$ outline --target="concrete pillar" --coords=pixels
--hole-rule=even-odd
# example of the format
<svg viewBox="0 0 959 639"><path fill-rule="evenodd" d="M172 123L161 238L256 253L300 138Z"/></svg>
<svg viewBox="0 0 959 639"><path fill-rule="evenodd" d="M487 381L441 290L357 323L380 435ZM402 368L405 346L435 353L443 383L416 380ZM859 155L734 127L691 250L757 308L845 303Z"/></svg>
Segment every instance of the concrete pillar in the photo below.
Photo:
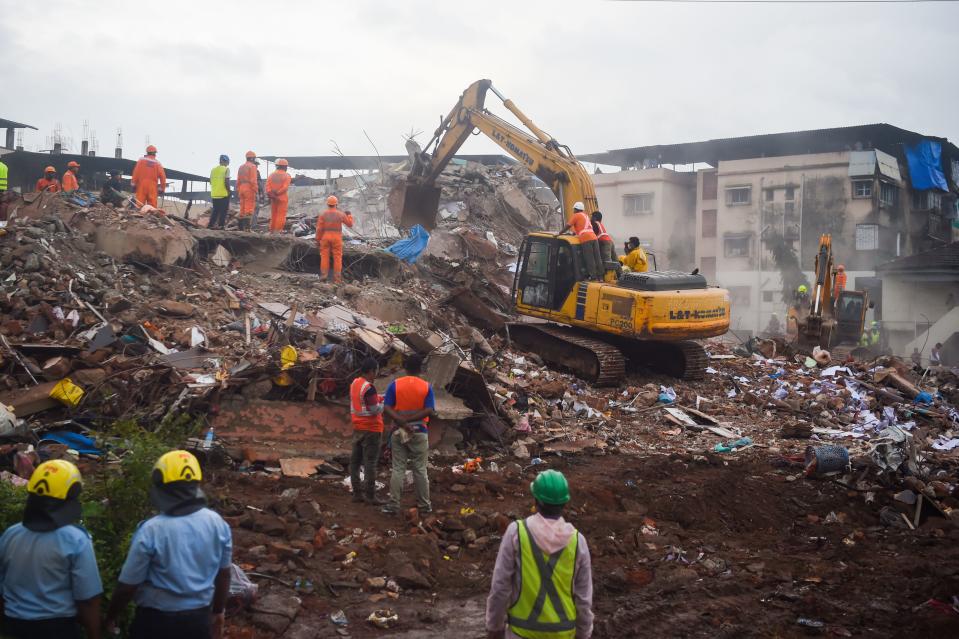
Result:
<svg viewBox="0 0 959 639"><path fill-rule="evenodd" d="M89 141L84 139L81 143L81 155L86 156L88 155L89 147Z"/></svg>
<svg viewBox="0 0 959 639"><path fill-rule="evenodd" d="M117 159L122 159L122 148L118 147L115 148L115 153L114 157Z"/></svg>
<svg viewBox="0 0 959 639"><path fill-rule="evenodd" d="M15 141L15 129L11 127L6 129L6 137L4 146L9 149L13 149Z"/></svg>

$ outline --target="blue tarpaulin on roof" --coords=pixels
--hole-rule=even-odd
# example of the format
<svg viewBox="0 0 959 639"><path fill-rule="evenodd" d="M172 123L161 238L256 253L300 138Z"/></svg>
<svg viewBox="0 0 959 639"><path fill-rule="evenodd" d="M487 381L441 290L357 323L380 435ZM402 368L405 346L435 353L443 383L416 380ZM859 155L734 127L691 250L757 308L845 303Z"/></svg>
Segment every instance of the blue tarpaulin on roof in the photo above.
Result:
<svg viewBox="0 0 959 639"><path fill-rule="evenodd" d="M913 146L905 145L905 153L910 175L910 179L913 189L920 190L939 189L948 192L948 187L941 163L941 157L942 151L940 143L932 140L924 140Z"/></svg>
<svg viewBox="0 0 959 639"><path fill-rule="evenodd" d="M402 239L389 246L386 250L394 254L401 259L409 263L414 263L425 249L429 241L430 237L429 233L420 225L416 225L410 229L410 234L408 238Z"/></svg>

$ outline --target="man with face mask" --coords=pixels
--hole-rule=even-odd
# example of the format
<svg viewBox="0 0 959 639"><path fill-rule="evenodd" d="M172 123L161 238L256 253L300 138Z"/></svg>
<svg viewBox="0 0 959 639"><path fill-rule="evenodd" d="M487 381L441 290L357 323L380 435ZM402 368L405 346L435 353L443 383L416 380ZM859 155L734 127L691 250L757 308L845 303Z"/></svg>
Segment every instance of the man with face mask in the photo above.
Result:
<svg viewBox="0 0 959 639"><path fill-rule="evenodd" d="M72 463L62 460L52 460L40 464L33 473L27 485L28 496L22 522L7 529L0 538L0 594L2 598L3 619L0 623L0 636L16 639L79 639L81 625L90 639L100 639L100 598L103 591L90 534L77 524L81 515L79 497L82 487L80 471Z"/></svg>
<svg viewBox="0 0 959 639"><path fill-rule="evenodd" d="M173 450L160 457L153 468L149 496L159 514L143 522L134 534L106 619L107 632L113 631L117 619L135 595L136 611L129 635L132 639L208 639L222 636L225 604L229 591L232 539L230 527L218 514L208 508L204 493L200 488L201 470L197 459L189 451Z"/></svg>

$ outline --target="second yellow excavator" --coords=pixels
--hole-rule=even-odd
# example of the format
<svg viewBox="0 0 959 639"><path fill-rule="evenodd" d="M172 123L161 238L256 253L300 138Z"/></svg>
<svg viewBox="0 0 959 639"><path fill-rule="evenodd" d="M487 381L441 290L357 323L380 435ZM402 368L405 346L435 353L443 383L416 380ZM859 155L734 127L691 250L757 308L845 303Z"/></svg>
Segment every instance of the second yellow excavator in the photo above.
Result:
<svg viewBox="0 0 959 639"><path fill-rule="evenodd" d="M544 232L529 233L521 245L512 294L516 313L546 322L514 322L507 326L511 338L551 363L599 385L617 384L625 376L627 360L688 380L703 378L708 358L702 346L693 340L722 335L729 329L729 291L709 286L702 275L671 271L622 274L617 263L607 263L602 281L590 280L578 237ZM413 159L410 175L391 195L390 202L399 206L401 224L434 227L440 193L434 182L474 129L490 138L551 188L561 205L565 220L571 218L574 202L584 202L587 214L599 209L591 177L569 149L544 132L485 79L469 85L424 149L410 148ZM489 112L483 104L489 91L501 99L504 105L529 131L524 130Z"/></svg>

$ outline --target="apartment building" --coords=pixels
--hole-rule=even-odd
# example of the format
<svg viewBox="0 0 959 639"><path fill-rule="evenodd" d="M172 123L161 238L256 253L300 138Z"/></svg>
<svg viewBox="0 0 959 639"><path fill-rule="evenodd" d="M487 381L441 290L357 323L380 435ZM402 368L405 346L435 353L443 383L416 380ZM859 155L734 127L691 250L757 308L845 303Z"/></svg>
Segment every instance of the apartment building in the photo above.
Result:
<svg viewBox="0 0 959 639"><path fill-rule="evenodd" d="M836 261L845 265L851 286L867 290L878 305L871 316L882 319L882 283L875 270L879 264L950 242L957 217L959 150L945 139L926 136L884 124L625 149L582 157L586 161L619 166L621 170L594 175L600 205L617 242L625 235L638 235L660 255L677 257L660 261L660 268L699 267L709 281L731 290L732 329L755 333L763 329L774 312L783 318L797 284L812 280L815 254L821 234L831 233ZM931 174L939 188L915 188L926 184Z"/></svg>

